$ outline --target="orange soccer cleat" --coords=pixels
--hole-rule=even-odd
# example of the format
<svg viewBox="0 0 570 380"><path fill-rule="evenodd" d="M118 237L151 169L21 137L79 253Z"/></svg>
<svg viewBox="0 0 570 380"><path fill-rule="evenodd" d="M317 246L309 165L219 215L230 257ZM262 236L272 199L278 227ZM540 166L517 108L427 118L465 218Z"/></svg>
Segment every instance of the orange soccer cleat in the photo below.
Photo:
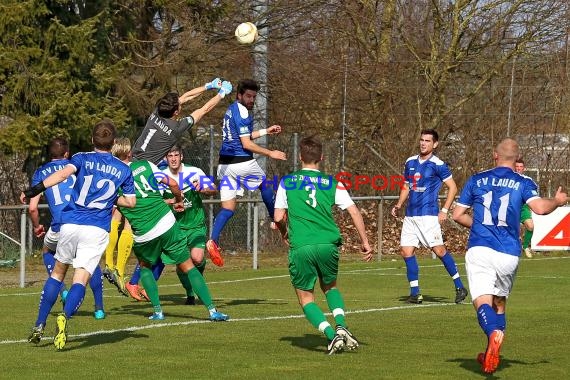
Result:
<svg viewBox="0 0 570 380"><path fill-rule="evenodd" d="M494 330L489 337L487 349L485 353L484 360L482 364L482 368L483 372L488 373L493 373L497 368L499 364L500 360L500 349L504 339L504 332L500 330Z"/></svg>
<svg viewBox="0 0 570 380"><path fill-rule="evenodd" d="M211 240L208 240L206 244L206 248L210 256L211 260L215 265L220 267L224 265L224 261L222 256L221 255L220 249L218 245L214 240L210 239Z"/></svg>

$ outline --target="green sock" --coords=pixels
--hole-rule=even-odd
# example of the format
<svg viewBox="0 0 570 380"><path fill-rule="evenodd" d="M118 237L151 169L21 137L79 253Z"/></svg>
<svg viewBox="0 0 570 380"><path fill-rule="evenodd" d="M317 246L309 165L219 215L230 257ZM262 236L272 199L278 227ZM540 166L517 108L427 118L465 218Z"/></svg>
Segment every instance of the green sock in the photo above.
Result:
<svg viewBox="0 0 570 380"><path fill-rule="evenodd" d="M533 231L527 230L526 229L524 234L523 241L523 249L525 249L530 246L531 241L533 233Z"/></svg>
<svg viewBox="0 0 570 380"><path fill-rule="evenodd" d="M341 326L346 327L345 315L344 313L345 305L342 296L340 292L337 288L332 288L325 294L328 306L334 317L336 324Z"/></svg>
<svg viewBox="0 0 570 380"><path fill-rule="evenodd" d="M140 271L140 279L143 286L148 296L153 307L155 312L163 311L161 309L158 290L158 286L156 280L155 280L151 269L141 266Z"/></svg>
<svg viewBox="0 0 570 380"><path fill-rule="evenodd" d="M187 274L184 273L177 268L176 273L178 277L186 292L187 297L188 296L193 296L193 293L192 286L188 277Z"/></svg>
<svg viewBox="0 0 570 380"><path fill-rule="evenodd" d="M208 310L214 309L216 305L214 305L208 288L203 277L200 273L195 267L188 271L187 276L191 284L193 290Z"/></svg>
<svg viewBox="0 0 570 380"><path fill-rule="evenodd" d="M303 307L303 311L305 315L307 320L316 328L320 331L324 333L328 340L332 340L334 338L335 332L331 325L328 323L324 314L315 302L310 302Z"/></svg>

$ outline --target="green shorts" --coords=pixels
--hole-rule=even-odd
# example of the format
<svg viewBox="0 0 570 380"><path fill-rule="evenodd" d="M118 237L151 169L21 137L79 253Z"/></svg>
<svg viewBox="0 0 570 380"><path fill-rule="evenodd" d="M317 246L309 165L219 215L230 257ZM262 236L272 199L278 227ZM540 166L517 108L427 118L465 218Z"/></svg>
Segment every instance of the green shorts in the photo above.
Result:
<svg viewBox="0 0 570 380"><path fill-rule="evenodd" d="M160 236L147 242L141 243L134 242L133 247L134 255L140 260L152 264L156 263L161 254L169 259L172 264L179 264L185 262L190 257L185 238L177 223L176 225L175 223L171 228Z"/></svg>
<svg viewBox="0 0 570 380"><path fill-rule="evenodd" d="M335 281L338 273L338 265L339 259L338 246L334 244L318 244L303 246L289 251L288 260L289 258L289 272L292 284L294 288L307 291L313 290L315 286L317 279L321 279L324 284L327 285Z"/></svg>
<svg viewBox="0 0 570 380"><path fill-rule="evenodd" d="M192 248L198 248L205 249L206 237L206 233L207 231L205 226L193 229L181 229L182 234L186 237L186 245L188 253ZM160 256L163 263L168 265L177 264L167 256L164 253Z"/></svg>
<svg viewBox="0 0 570 380"><path fill-rule="evenodd" d="M528 205L526 204L524 204L521 210L520 224L521 223L525 223L523 222L529 219L532 219L532 213Z"/></svg>

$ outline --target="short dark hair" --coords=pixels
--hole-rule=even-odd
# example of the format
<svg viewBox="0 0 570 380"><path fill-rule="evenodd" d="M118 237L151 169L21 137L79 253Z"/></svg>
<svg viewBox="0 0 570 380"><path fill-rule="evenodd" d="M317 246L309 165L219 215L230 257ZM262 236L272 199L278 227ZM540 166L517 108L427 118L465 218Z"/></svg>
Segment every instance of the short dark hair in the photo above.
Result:
<svg viewBox="0 0 570 380"><path fill-rule="evenodd" d="M179 152L180 154L184 154L183 153L182 147L178 144L174 144L169 150L167 153L168 154L174 152Z"/></svg>
<svg viewBox="0 0 570 380"><path fill-rule="evenodd" d="M174 92L169 92L159 99L156 106L157 110L159 116L165 118L171 118L178 109L180 104L179 99L178 93Z"/></svg>
<svg viewBox="0 0 570 380"><path fill-rule="evenodd" d="M113 145L116 137L116 129L113 123L110 119L103 119L94 126L92 133L94 148L101 150L107 151L111 151Z"/></svg>
<svg viewBox="0 0 570 380"><path fill-rule="evenodd" d="M522 158L518 158L515 162L515 163L519 163L524 165L525 164L523 159Z"/></svg>
<svg viewBox="0 0 570 380"><path fill-rule="evenodd" d="M301 159L303 163L311 164L315 164L321 161L322 155L322 143L317 139L315 135L313 135L301 139L299 143L300 153Z"/></svg>
<svg viewBox="0 0 570 380"><path fill-rule="evenodd" d="M421 129L420 135L430 135L433 137L433 141L436 142L438 142L439 137L437 131L434 129L423 129L422 131Z"/></svg>
<svg viewBox="0 0 570 380"><path fill-rule="evenodd" d="M67 140L63 138L53 138L50 142L48 146L48 152L51 159L55 159L64 158L65 154L69 152L69 145Z"/></svg>
<svg viewBox="0 0 570 380"><path fill-rule="evenodd" d="M237 90L236 94L240 94L243 95L246 91L247 90L251 90L257 92L261 89L259 85L255 80L251 79L243 79L238 82Z"/></svg>

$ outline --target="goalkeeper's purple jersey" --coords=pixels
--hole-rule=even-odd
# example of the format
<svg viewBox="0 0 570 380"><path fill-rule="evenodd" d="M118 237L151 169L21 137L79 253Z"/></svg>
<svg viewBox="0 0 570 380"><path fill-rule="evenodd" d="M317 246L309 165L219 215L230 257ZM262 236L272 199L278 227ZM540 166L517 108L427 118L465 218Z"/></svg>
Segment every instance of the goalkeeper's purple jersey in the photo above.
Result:
<svg viewBox="0 0 570 380"><path fill-rule="evenodd" d="M69 163L75 167L76 180L71 195L71 200L62 211L61 218L62 223L97 226L109 232L113 206L118 196L119 187L125 197L135 196L135 192L132 173L128 165L124 163L110 153L100 152L89 152L74 154Z"/></svg>
<svg viewBox="0 0 570 380"><path fill-rule="evenodd" d="M406 210L406 216L437 216L439 212L438 196L443 182L452 178L452 174L446 163L434 155L424 161L420 160L419 155L407 158L405 165L404 176L409 188L408 204Z"/></svg>
<svg viewBox="0 0 570 380"><path fill-rule="evenodd" d="M43 194L49 207L52 219L51 221L50 228L55 232L59 232L61 224L61 212L71 198L72 188L75 182L75 175L72 175L64 181L56 185L46 189ZM43 165L36 170L32 178L31 185L34 186L38 184L55 172L61 170L70 162L67 158L54 160Z"/></svg>
<svg viewBox="0 0 570 380"><path fill-rule="evenodd" d="M521 246L519 237L520 217L522 206L530 201L539 197L536 184L531 178L517 173L507 167L498 167L477 174L469 178L462 191L457 206L473 207L473 221L468 242L468 248L476 246L482 246L515 256L520 256Z"/></svg>
<svg viewBox="0 0 570 380"><path fill-rule="evenodd" d="M253 115L248 109L236 100L228 108L224 116L222 128L223 132L223 139L220 151L220 156L228 156L237 157L235 156L253 157L253 153L251 151L244 149L240 138L246 136L250 136L253 131Z"/></svg>

